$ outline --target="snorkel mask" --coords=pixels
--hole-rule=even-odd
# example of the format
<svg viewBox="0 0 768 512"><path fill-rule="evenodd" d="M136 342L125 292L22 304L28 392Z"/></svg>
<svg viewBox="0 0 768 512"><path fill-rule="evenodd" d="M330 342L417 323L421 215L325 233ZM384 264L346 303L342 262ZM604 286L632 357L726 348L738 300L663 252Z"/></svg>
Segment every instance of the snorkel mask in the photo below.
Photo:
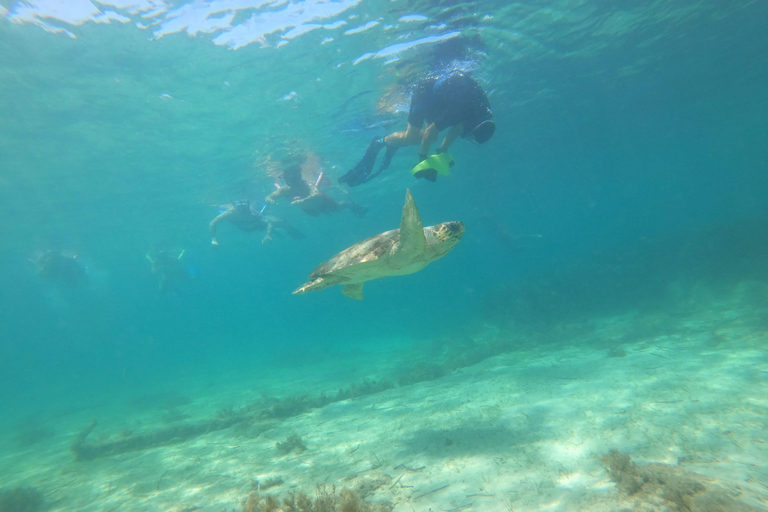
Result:
<svg viewBox="0 0 768 512"><path fill-rule="evenodd" d="M487 119L475 126L467 135L468 139L479 144L482 144L490 140L495 132L495 123L491 119Z"/></svg>

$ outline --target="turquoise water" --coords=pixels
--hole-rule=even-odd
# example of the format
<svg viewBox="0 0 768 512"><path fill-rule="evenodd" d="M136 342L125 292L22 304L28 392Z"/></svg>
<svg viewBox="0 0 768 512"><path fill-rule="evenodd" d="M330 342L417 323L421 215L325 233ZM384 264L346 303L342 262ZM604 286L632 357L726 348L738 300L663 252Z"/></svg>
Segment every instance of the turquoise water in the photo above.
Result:
<svg viewBox="0 0 768 512"><path fill-rule="evenodd" d="M240 407L263 394L278 396L329 393L367 379L398 379L415 359L444 363L443 353L479 353L444 369L447 373L519 347L505 341L529 333L527 347L568 342L555 326L598 325L605 318L686 311L717 317L715 304L736 301L746 317L757 318L749 337L764 362L766 326L757 313L765 308L768 196L767 4L707 1L624 3L595 1L477 2L411 2L372 0L337 2L70 2L51 12L53 1L3 2L0 24L0 283L0 434L5 453L27 452L29 475L36 475L35 445L67 455L72 437L95 417L108 434L173 400L194 405L203 419L223 407ZM405 127L408 85L426 73L448 66L469 68L488 92L498 129L490 143L477 147L459 139L451 149L457 163L451 176L434 183L414 180L407 170L418 162L416 148L401 149L388 172L355 189L335 186L335 180L358 161L372 137ZM411 188L425 225L461 219L467 233L454 251L416 274L369 282L362 303L344 297L336 287L302 296L290 295L318 264L361 239L398 227L406 188ZM211 248L207 225L222 204L246 197L259 204L275 187L263 164L297 150L317 153L334 185L327 193L370 208L363 220L346 212L313 218L285 203L267 208L308 235L304 240L281 238L262 246L261 235L220 226L221 248ZM43 250L67 251L86 268L86 281L70 288L41 278L28 260ZM161 293L145 255L153 246L183 250L187 278L174 293ZM62 510L101 505L82 496L78 506L64 497L47 499ZM43 445L20 443L18 434L39 424ZM744 389L765 389L765 369L744 382ZM370 119L392 121L390 130L361 128ZM44 488L43 478L30 476L12 484ZM610 345L604 338L582 341L585 349ZM644 320L614 339L630 340ZM758 292L737 292L746 281ZM106 12L111 22L95 23Z"/></svg>

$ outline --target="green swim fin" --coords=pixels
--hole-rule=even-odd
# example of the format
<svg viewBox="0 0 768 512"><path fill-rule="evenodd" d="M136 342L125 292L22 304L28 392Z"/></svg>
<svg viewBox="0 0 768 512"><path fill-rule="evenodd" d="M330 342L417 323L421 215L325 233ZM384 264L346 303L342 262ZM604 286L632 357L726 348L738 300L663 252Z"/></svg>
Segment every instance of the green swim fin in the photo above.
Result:
<svg viewBox="0 0 768 512"><path fill-rule="evenodd" d="M419 178L424 178L430 181L436 181L437 175L449 175L451 167L454 165L454 159L446 152L443 153L432 155L412 168L411 172L414 177Z"/></svg>

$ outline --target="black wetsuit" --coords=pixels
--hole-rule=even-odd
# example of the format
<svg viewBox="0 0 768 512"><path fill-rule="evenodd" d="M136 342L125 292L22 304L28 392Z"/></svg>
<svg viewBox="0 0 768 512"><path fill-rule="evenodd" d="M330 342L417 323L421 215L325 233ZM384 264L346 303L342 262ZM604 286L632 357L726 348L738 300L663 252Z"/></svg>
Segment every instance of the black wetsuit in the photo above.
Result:
<svg viewBox="0 0 768 512"><path fill-rule="evenodd" d="M257 210L252 209L248 204L236 204L231 213L227 218L228 221L240 229L247 232L254 231L262 231L267 229L268 223L264 216Z"/></svg>
<svg viewBox="0 0 768 512"><path fill-rule="evenodd" d="M416 127L421 127L425 121L428 125L434 122L438 131L463 123L465 134L470 132L480 123L492 118L492 113L487 96L480 84L466 74L459 72L455 72L447 76L424 79L415 85L410 107L408 123Z"/></svg>

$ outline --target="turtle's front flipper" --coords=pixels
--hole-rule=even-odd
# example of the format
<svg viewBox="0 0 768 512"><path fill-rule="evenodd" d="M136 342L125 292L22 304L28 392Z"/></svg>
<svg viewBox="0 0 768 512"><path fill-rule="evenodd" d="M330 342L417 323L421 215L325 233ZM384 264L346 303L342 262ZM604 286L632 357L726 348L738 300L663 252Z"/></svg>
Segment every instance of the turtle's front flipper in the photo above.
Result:
<svg viewBox="0 0 768 512"><path fill-rule="evenodd" d="M400 238L401 250L410 255L423 253L426 242L421 219L413 197L409 189L406 190L406 200L402 214L400 230Z"/></svg>
<svg viewBox="0 0 768 512"><path fill-rule="evenodd" d="M358 283L356 284L349 284L344 286L342 292L346 296L358 300L363 300L363 287L364 283Z"/></svg>

